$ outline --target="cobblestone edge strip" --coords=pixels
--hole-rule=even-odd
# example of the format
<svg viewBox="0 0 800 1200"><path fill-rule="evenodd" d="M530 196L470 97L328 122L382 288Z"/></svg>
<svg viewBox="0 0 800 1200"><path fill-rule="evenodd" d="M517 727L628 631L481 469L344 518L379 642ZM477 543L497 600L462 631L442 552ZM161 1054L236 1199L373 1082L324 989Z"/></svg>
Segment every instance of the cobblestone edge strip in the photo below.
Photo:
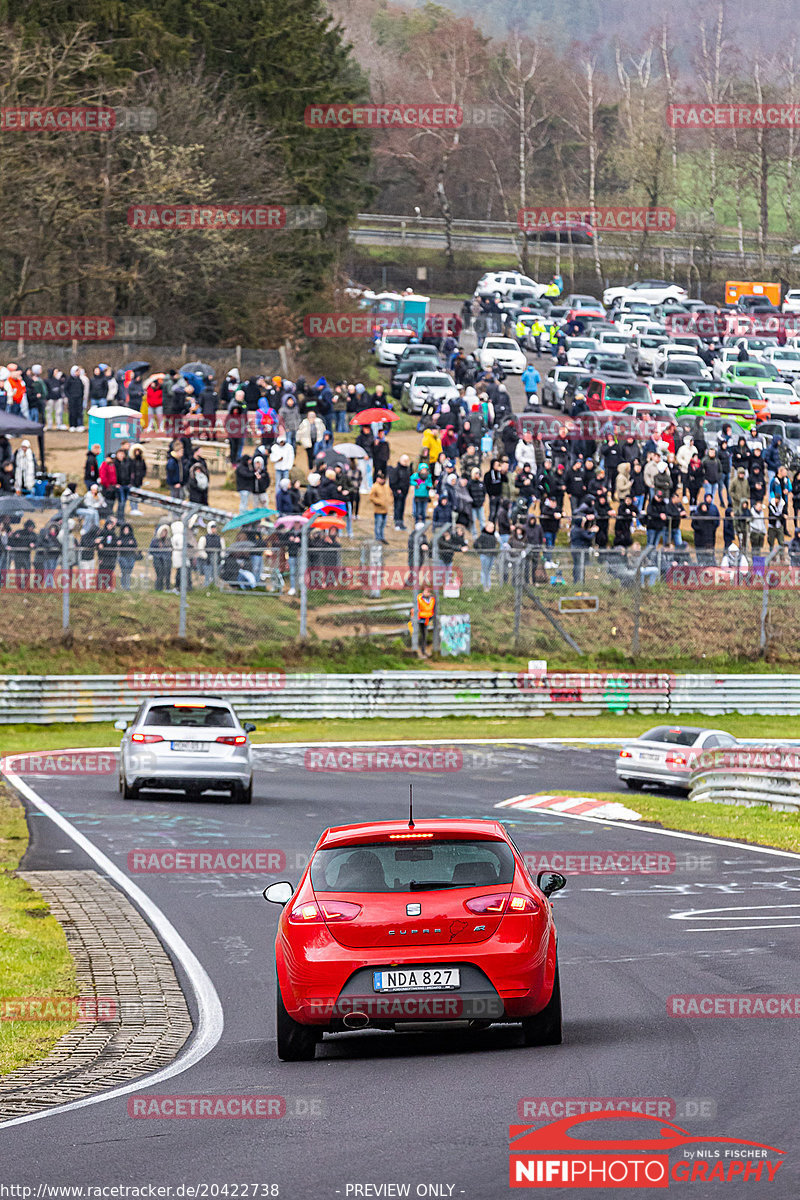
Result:
<svg viewBox="0 0 800 1200"><path fill-rule="evenodd" d="M47 1057L0 1077L0 1121L31 1114L102 1091L150 1074L172 1062L192 1032L192 1020L171 960L152 929L125 895L94 870L57 870L49 871L22 871L17 873L49 903L53 915L61 924L75 962L79 997L113 1002L109 1007L113 1020L81 1023L57 1042Z"/></svg>

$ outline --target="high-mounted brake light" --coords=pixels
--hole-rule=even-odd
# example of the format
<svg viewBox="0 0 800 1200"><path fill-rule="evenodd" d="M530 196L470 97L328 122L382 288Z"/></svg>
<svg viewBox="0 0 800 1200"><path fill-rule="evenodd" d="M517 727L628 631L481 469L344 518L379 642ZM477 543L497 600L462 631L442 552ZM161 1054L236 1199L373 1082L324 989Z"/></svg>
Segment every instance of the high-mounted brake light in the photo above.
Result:
<svg viewBox="0 0 800 1200"><path fill-rule="evenodd" d="M228 745L242 745L246 743L247 739L246 735L232 735L230 736L220 736L216 738L216 742Z"/></svg>
<svg viewBox="0 0 800 1200"><path fill-rule="evenodd" d="M150 744L164 741L163 735L154 734L134 733L131 737L131 741L137 743L143 743Z"/></svg>
<svg viewBox="0 0 800 1200"><path fill-rule="evenodd" d="M509 912L524 914L532 914L540 911L538 903L531 897L523 894L510 893L496 893L481 896L465 901L465 906L470 912L480 915L490 914L499 915Z"/></svg>
<svg viewBox="0 0 800 1200"><path fill-rule="evenodd" d="M323 902L307 901L295 905L290 911L289 918L290 922L300 924L323 923L349 921L357 917L362 910L362 906L354 903L342 901L329 901Z"/></svg>
<svg viewBox="0 0 800 1200"><path fill-rule="evenodd" d="M427 833L419 833L393 834L389 835L390 840L408 840L431 839L435 835L429 832Z"/></svg>

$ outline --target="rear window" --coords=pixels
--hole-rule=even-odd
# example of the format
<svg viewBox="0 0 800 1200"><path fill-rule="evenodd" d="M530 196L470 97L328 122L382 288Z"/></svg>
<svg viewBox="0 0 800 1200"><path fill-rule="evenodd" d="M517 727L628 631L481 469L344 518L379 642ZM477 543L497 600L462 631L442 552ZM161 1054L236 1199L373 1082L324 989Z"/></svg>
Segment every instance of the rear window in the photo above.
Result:
<svg viewBox="0 0 800 1200"><path fill-rule="evenodd" d="M378 893L409 892L464 887L511 885L516 864L510 847L502 841L463 841L434 840L414 845L393 842L347 845L318 850L311 864L311 881L315 892L369 892Z"/></svg>
<svg viewBox="0 0 800 1200"><path fill-rule="evenodd" d="M684 746L693 746L699 736L704 731L695 727L676 727L658 726L640 735L640 740L644 740Z"/></svg>
<svg viewBox="0 0 800 1200"><path fill-rule="evenodd" d="M235 724L232 714L228 709L218 706L199 705L185 706L170 704L152 706L148 712L144 724L150 726L205 727L215 727L234 728Z"/></svg>
<svg viewBox="0 0 800 1200"><path fill-rule="evenodd" d="M715 399L716 406L728 410L750 412L752 408L750 400L745 397L721 395Z"/></svg>

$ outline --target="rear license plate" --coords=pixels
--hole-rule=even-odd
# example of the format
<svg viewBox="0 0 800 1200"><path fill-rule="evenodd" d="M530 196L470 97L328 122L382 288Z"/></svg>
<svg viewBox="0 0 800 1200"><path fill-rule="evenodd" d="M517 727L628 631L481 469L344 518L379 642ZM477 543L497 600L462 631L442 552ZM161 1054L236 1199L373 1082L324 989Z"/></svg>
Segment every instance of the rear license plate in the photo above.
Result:
<svg viewBox="0 0 800 1200"><path fill-rule="evenodd" d="M660 761L660 756L656 753L652 753L640 752L640 759L647 761Z"/></svg>
<svg viewBox="0 0 800 1200"><path fill-rule="evenodd" d="M376 992L388 992L434 990L452 990L460 987L460 969L442 967L440 968L423 968L387 970L373 972L373 987Z"/></svg>
<svg viewBox="0 0 800 1200"><path fill-rule="evenodd" d="M193 752L208 752L209 748L208 743L203 742L183 741L172 741L171 746L172 750L176 751Z"/></svg>

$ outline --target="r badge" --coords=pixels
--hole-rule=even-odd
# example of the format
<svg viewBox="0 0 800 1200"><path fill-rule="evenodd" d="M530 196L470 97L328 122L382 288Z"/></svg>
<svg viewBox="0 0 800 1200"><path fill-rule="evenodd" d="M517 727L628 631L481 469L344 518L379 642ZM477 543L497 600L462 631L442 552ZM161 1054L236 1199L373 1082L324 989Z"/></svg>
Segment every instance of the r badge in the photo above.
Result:
<svg viewBox="0 0 800 1200"><path fill-rule="evenodd" d="M417 916L421 915L421 903L409 903L406 907L407 915L412 916Z"/></svg>

